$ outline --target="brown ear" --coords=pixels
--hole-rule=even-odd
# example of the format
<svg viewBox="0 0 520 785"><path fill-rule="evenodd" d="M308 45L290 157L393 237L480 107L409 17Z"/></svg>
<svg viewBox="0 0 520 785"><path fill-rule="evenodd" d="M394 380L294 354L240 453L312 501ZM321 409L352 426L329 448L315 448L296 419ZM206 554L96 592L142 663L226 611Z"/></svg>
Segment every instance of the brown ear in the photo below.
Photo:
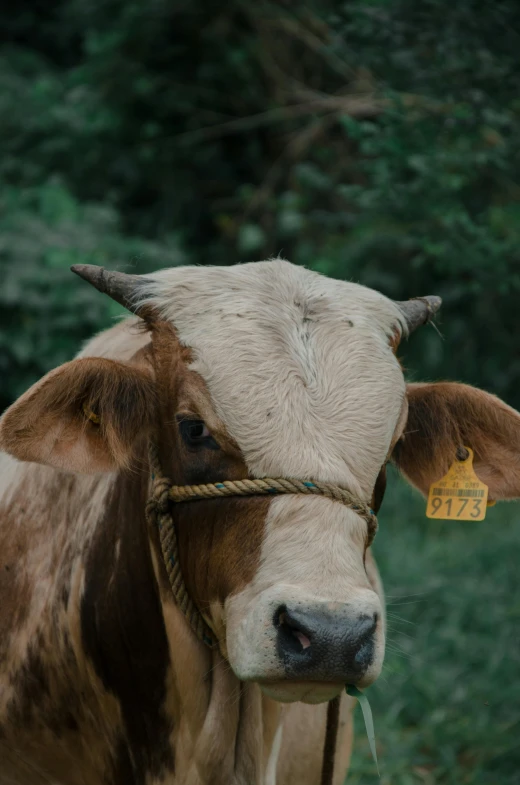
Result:
<svg viewBox="0 0 520 785"><path fill-rule="evenodd" d="M32 387L7 410L0 421L0 448L20 460L41 463L64 470L89 473L113 470L129 464L137 442L150 428L155 410L155 386L151 371L143 367L138 367L102 358L85 358L72 361L52 371Z"/></svg>
<svg viewBox="0 0 520 785"><path fill-rule="evenodd" d="M455 460L457 448L464 446L472 448L474 452L474 468L477 475L488 487L491 499L508 499L520 497L520 414L495 396L469 386L457 383L408 384L409 415L403 435L394 448L392 459L408 480L426 495L432 482L441 478Z"/></svg>

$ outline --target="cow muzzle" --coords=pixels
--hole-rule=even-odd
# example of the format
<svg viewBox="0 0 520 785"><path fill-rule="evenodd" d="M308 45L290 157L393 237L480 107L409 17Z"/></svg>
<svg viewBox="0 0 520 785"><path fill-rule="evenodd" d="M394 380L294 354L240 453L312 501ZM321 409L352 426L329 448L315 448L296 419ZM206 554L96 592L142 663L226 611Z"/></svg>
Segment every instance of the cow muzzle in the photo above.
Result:
<svg viewBox="0 0 520 785"><path fill-rule="evenodd" d="M352 611L334 612L324 603L310 609L282 606L275 613L274 624L277 631L277 648L279 657L283 664L286 679L293 680L331 681L342 684L351 683L357 684L362 680L373 663L378 614L354 613Z"/></svg>
<svg viewBox="0 0 520 785"><path fill-rule="evenodd" d="M364 688L373 683L379 675L383 661L385 640L383 612L379 596L368 588L353 592L349 603L307 596L295 587L277 585L256 597L246 608L231 604L229 609L227 637L229 661L238 677L243 680L257 682L268 696L283 702L301 701L315 703L330 700L349 684Z"/></svg>

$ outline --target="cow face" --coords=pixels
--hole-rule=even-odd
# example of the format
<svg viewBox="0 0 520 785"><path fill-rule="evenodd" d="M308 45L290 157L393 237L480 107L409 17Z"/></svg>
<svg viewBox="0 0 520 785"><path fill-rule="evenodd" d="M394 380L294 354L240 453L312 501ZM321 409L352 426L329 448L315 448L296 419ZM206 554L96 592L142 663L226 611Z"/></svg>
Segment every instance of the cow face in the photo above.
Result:
<svg viewBox="0 0 520 785"><path fill-rule="evenodd" d="M177 485L265 476L319 480L339 484L369 503L379 473L406 414L405 383L391 344L404 328L400 308L373 290L329 280L282 261L222 269L187 268L159 273L145 290L146 301L163 319L154 329L155 365L160 393L161 421L176 425L163 431L161 447L162 467ZM176 511L182 570L190 593L216 632L236 674L242 679L258 681L271 695L284 700L323 700L332 697L347 681L366 686L379 675L384 652L384 626L382 605L366 567L367 523L352 510L328 499L298 496L218 500L179 505ZM173 349L177 334L180 349Z"/></svg>
<svg viewBox="0 0 520 785"><path fill-rule="evenodd" d="M357 285L334 281L279 260L230 268L179 268L158 273L132 287L132 303L141 313L154 314L151 346L128 363L84 357L53 372L22 398L4 418L3 446L18 457L82 471L110 470L128 464L149 433L158 441L163 470L177 485L264 476L317 480L341 485L369 504L377 477L405 423L407 407L403 375L393 349L407 322L399 306L378 293ZM259 682L266 692L281 700L324 701L338 693L346 682L366 687L380 674L384 648L383 611L367 553L367 523L352 510L325 498L294 495L285 497L212 500L175 506L182 571L190 594L217 633L222 650L239 679Z"/></svg>

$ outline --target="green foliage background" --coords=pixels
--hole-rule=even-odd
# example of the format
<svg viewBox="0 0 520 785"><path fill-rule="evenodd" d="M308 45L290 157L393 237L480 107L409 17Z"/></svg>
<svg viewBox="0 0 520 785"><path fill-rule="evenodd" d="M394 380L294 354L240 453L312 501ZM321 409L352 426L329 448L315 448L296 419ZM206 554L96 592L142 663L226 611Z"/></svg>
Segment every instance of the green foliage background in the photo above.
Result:
<svg viewBox="0 0 520 785"><path fill-rule="evenodd" d="M73 0L38 3L21 0L0 26L0 407L4 407L47 370L68 359L93 332L109 324L119 309L68 273L69 265L83 261L138 272L179 264L233 264L278 254L335 277L360 281L398 299L433 293L443 296L442 339L432 328L421 330L401 352L411 379L451 378L478 384L520 407L520 355L516 324L520 282L520 5L513 0L369 0L288 2L191 0ZM518 667L519 596L513 560L519 538L514 528L515 508L490 513L495 521L457 530L426 527L418 501L399 486L392 491L378 553L389 592L423 593L426 599L401 609L406 623L413 620L411 644L400 627L400 647L420 660L402 661L390 651L388 685L380 688L379 714L386 719L379 732L387 762L383 783L518 783ZM352 782L372 782L361 741L354 762Z"/></svg>

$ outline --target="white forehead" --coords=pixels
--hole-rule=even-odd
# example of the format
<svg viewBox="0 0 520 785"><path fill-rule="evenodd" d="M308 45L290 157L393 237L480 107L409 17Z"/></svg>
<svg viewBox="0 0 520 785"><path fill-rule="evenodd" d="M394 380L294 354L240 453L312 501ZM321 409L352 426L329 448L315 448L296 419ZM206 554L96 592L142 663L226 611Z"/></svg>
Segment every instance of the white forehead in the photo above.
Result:
<svg viewBox="0 0 520 785"><path fill-rule="evenodd" d="M298 476L349 484L352 490L368 495L389 447L402 403L405 388L402 373L389 345L389 339L403 328L403 316L396 305L378 292L355 284L333 280L278 259L229 267L180 267L154 273L141 294L175 325L181 341L195 351L192 367L205 379L216 412L242 450L249 469L258 476Z"/></svg>

